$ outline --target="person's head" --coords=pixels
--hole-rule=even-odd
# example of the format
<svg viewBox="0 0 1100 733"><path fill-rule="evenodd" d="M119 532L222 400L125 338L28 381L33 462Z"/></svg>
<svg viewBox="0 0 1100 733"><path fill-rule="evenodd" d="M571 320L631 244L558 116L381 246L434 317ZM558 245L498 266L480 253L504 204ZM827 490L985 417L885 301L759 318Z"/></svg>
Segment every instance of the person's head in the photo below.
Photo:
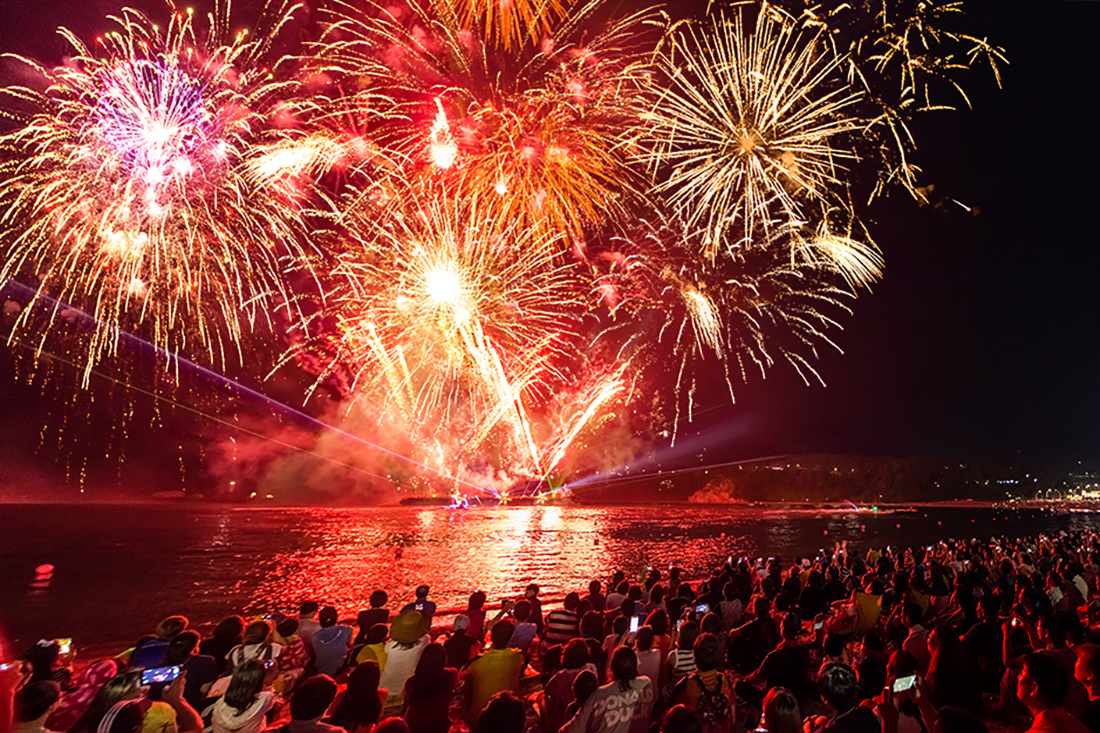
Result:
<svg viewBox="0 0 1100 733"><path fill-rule="evenodd" d="M756 618L764 618L770 613L771 603L769 599L765 596L758 596L753 603L753 612Z"/></svg>
<svg viewBox="0 0 1100 733"><path fill-rule="evenodd" d="M512 613L517 622L526 623L532 610L530 602L525 599L516 602L512 610Z"/></svg>
<svg viewBox="0 0 1100 733"><path fill-rule="evenodd" d="M505 690L494 695L478 716L473 733L522 733L526 723L526 713L523 700L510 690Z"/></svg>
<svg viewBox="0 0 1100 733"><path fill-rule="evenodd" d="M669 709L665 714L661 721L660 733L702 733L702 724L697 714L691 709L682 704L678 704Z"/></svg>
<svg viewBox="0 0 1100 733"><path fill-rule="evenodd" d="M469 629L470 621L469 617L464 614L458 614L455 618L452 624L452 629L453 635L465 635L467 630Z"/></svg>
<svg viewBox="0 0 1100 733"><path fill-rule="evenodd" d="M1045 644L1052 646L1064 646L1067 634L1066 625L1056 617L1051 615L1044 615L1039 618L1037 625L1037 631L1040 638Z"/></svg>
<svg viewBox="0 0 1100 733"><path fill-rule="evenodd" d="M386 624L378 623L371 626L365 636L365 643L369 645L384 643L389 633L389 628Z"/></svg>
<svg viewBox="0 0 1100 733"><path fill-rule="evenodd" d="M650 626L654 631L657 636L663 636L668 634L669 624L668 612L658 609L651 612L645 621L645 625Z"/></svg>
<svg viewBox="0 0 1100 733"><path fill-rule="evenodd" d="M331 606L327 606L321 610L318 616L318 622L322 628L328 628L336 625L338 618L338 614L335 608Z"/></svg>
<svg viewBox="0 0 1100 733"><path fill-rule="evenodd" d="M416 598L420 600L426 599L429 593L430 589L429 585L422 585L418 586L415 592Z"/></svg>
<svg viewBox="0 0 1100 733"><path fill-rule="evenodd" d="M372 730L372 733L410 733L408 725L404 718L400 717L389 717L379 722Z"/></svg>
<svg viewBox="0 0 1100 733"><path fill-rule="evenodd" d="M840 634L830 632L825 637L823 643L823 655L827 657L838 658L843 654L845 646L844 639Z"/></svg>
<svg viewBox="0 0 1100 733"><path fill-rule="evenodd" d="M837 662L826 667L819 677L818 684L822 698L831 707L840 714L846 713L856 705L859 691L856 673L848 666Z"/></svg>
<svg viewBox="0 0 1100 733"><path fill-rule="evenodd" d="M503 619L494 626L490 633L490 638L492 647L498 649L502 649L506 648L514 632L514 625L509 619Z"/></svg>
<svg viewBox="0 0 1100 733"><path fill-rule="evenodd" d="M269 638L271 631L271 627L269 622L265 620L251 622L244 630L243 643L247 645L260 644L265 643Z"/></svg>
<svg viewBox="0 0 1100 733"><path fill-rule="evenodd" d="M907 625L911 627L919 624L924 614L923 610L919 604L913 601L907 601L904 606L904 613Z"/></svg>
<svg viewBox="0 0 1100 733"><path fill-rule="evenodd" d="M582 667L590 661L590 654L588 646L584 640L574 638L565 645L562 655L562 666L566 669L576 669Z"/></svg>
<svg viewBox="0 0 1100 733"><path fill-rule="evenodd" d="M721 662L722 650L721 641L717 635L705 632L699 635L695 641L693 648L694 660L698 670L704 672L717 669Z"/></svg>
<svg viewBox="0 0 1100 733"><path fill-rule="evenodd" d="M43 640L30 647L24 654L24 660L30 664L33 671L31 679L35 681L47 679L52 672L60 654L60 646L55 640Z"/></svg>
<svg viewBox="0 0 1100 733"><path fill-rule="evenodd" d="M530 584L526 587L524 595L528 599L533 599L537 597L540 591L539 585L535 584Z"/></svg>
<svg viewBox="0 0 1100 733"><path fill-rule="evenodd" d="M997 622L999 613L999 600L992 594L985 594L979 600L979 614L982 621L993 622Z"/></svg>
<svg viewBox="0 0 1100 733"><path fill-rule="evenodd" d="M257 659L249 659L234 669L227 689L223 697L224 702L231 707L242 713L255 702L256 698L263 689L266 672L263 662Z"/></svg>
<svg viewBox="0 0 1100 733"><path fill-rule="evenodd" d="M763 721L762 726L770 733L799 733L802 729L802 721L797 698L788 688L776 686L770 689L764 699L763 708Z"/></svg>
<svg viewBox="0 0 1100 733"><path fill-rule="evenodd" d="M633 681L637 676L637 658L634 650L630 647L620 646L614 650L610 664L612 678L619 683L620 688L624 691L630 688Z"/></svg>
<svg viewBox="0 0 1100 733"><path fill-rule="evenodd" d="M597 677L591 670L586 669L579 672L574 678L572 685L572 689L576 702L580 705L584 703L599 687L599 681Z"/></svg>
<svg viewBox="0 0 1100 733"><path fill-rule="evenodd" d="M311 620L318 611L319 607L318 603L314 601L305 601L300 605L299 614L299 618L302 620Z"/></svg>
<svg viewBox="0 0 1100 733"><path fill-rule="evenodd" d="M196 653L201 638L199 634L192 630L186 630L174 636L170 641L165 659L165 665L178 665L184 663L191 656Z"/></svg>
<svg viewBox="0 0 1100 733"><path fill-rule="evenodd" d="M791 641L795 640L802 632L802 626L801 619L794 611L788 613L783 617L781 633L784 640Z"/></svg>
<svg viewBox="0 0 1100 733"><path fill-rule="evenodd" d="M381 674L378 663L374 660L367 660L355 666L348 678L346 692L332 714L331 725L354 729L363 726L368 727L376 722L382 710L382 704L379 698L378 688Z"/></svg>
<svg viewBox="0 0 1100 733"><path fill-rule="evenodd" d="M240 616L234 615L225 618L216 626L212 634L212 638L223 644L230 645L241 643L245 626L243 619Z"/></svg>
<svg viewBox="0 0 1100 733"><path fill-rule="evenodd" d="M571 592L564 598L564 608L568 611L575 611L580 601L579 593Z"/></svg>
<svg viewBox="0 0 1100 733"><path fill-rule="evenodd" d="M920 669L920 665L916 657L912 654L903 650L898 650L891 655L887 663L887 673L888 679L892 681L897 679L916 674Z"/></svg>
<svg viewBox="0 0 1100 733"><path fill-rule="evenodd" d="M436 643L430 643L424 649L416 665L415 674L421 677L437 677L443 674L446 664L446 651L442 644Z"/></svg>
<svg viewBox="0 0 1100 733"><path fill-rule="evenodd" d="M700 622L701 630L706 633L717 634L721 634L722 630L722 624L721 619L715 612L709 612L703 616Z"/></svg>
<svg viewBox="0 0 1100 733"><path fill-rule="evenodd" d="M972 712L956 706L945 706L938 709L934 729L929 733L989 733L989 729L983 721Z"/></svg>
<svg viewBox="0 0 1100 733"><path fill-rule="evenodd" d="M564 646L560 644L555 644L547 649L543 657L543 676L555 672L561 669L564 650Z"/></svg>
<svg viewBox="0 0 1100 733"><path fill-rule="evenodd" d="M638 652L650 650L654 644L656 636L653 629L648 626L643 626L637 631L635 642Z"/></svg>
<svg viewBox="0 0 1100 733"><path fill-rule="evenodd" d="M468 605L469 610L474 611L482 609L487 599L486 594L482 591L478 590L471 594L469 598Z"/></svg>
<svg viewBox="0 0 1100 733"><path fill-rule="evenodd" d="M165 618L158 624L155 630L156 636L161 639L170 639L178 634L187 628L189 623L187 617L177 615Z"/></svg>
<svg viewBox="0 0 1100 733"><path fill-rule="evenodd" d="M299 620L292 618L286 618L280 622L276 627L276 634L284 640L289 639L295 635L299 627Z"/></svg>
<svg viewBox="0 0 1100 733"><path fill-rule="evenodd" d="M40 720L44 721L57 706L60 700L61 692L59 685L55 682L47 680L27 683L17 693L15 697L15 721L23 723L29 723Z"/></svg>
<svg viewBox="0 0 1100 733"><path fill-rule="evenodd" d="M677 641L677 647L681 649L693 649L699 633L699 629L698 624L694 621L689 620L684 622L680 629Z"/></svg>
<svg viewBox="0 0 1100 733"><path fill-rule="evenodd" d="M348 677L347 684L347 695L362 696L369 696L373 694L376 700L381 671L376 660L368 659L354 667Z"/></svg>
<svg viewBox="0 0 1100 733"><path fill-rule="evenodd" d="M1033 714L1040 711L1063 706L1070 687L1069 676L1064 667L1053 657L1041 652L1032 652L1025 657L1023 668L1018 678L1017 689L1018 697Z"/></svg>
<svg viewBox="0 0 1100 733"><path fill-rule="evenodd" d="M1090 643L1078 644L1075 650L1076 654L1075 673L1076 679L1090 691L1100 688L1100 646Z"/></svg>
<svg viewBox="0 0 1100 733"><path fill-rule="evenodd" d="M388 601L388 596L386 592L382 590L375 590L371 595L369 599L370 606L373 608L383 608Z"/></svg>
<svg viewBox="0 0 1100 733"><path fill-rule="evenodd" d="M603 614L595 611L591 611L581 616L579 628L581 636L585 638L596 639L602 638L604 626Z"/></svg>
<svg viewBox="0 0 1100 733"><path fill-rule="evenodd" d="M592 580L589 584L589 591L590 595L595 596L600 593L602 586L601 582L597 580Z"/></svg>
<svg viewBox="0 0 1100 733"><path fill-rule="evenodd" d="M327 710L336 696L337 690L337 685L334 680L326 675L316 675L301 682L295 689L290 702L291 717L296 720L312 720L319 719Z"/></svg>

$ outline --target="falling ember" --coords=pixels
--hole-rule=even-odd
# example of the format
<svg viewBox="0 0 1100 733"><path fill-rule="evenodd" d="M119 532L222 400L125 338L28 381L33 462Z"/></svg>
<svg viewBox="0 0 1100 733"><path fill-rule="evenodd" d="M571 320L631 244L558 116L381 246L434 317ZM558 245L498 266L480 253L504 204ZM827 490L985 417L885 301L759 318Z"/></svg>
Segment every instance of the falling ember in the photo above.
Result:
<svg viewBox="0 0 1100 733"><path fill-rule="evenodd" d="M430 133L430 153L433 164L439 169L450 169L457 158L458 148L450 129L449 123L441 102L437 97L436 102L438 113L432 125Z"/></svg>

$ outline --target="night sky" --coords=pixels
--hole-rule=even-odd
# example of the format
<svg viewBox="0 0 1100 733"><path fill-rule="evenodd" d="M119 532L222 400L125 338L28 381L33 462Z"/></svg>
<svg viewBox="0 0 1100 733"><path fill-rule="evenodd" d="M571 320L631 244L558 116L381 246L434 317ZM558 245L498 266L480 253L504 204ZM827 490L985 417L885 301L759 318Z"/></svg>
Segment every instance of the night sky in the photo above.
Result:
<svg viewBox="0 0 1100 733"><path fill-rule="evenodd" d="M873 205L864 217L886 258L886 278L852 305L854 313L834 337L845 353L825 352L816 365L828 387L806 386L791 368L780 365L763 382L757 378L739 388L736 406L720 400L704 406L696 424L705 434L704 460L713 462L780 453L832 452L871 455L928 455L979 460L1067 465L1100 463L1100 311L1097 284L1100 262L1095 198L1100 160L1097 138L1100 2L1007 3L1003 0L965 0L971 30L1005 49L1011 64L1003 69L1004 90L998 90L987 68L974 72L966 85L975 109L927 114L914 125L926 182L935 183L934 200L946 196L981 210L975 217L953 203L922 208L899 191ZM108 26L100 19L120 6L113 0L5 0L0 3L0 49L55 62L66 47L54 29L62 23L88 38ZM47 413L36 393L13 382L10 359L0 357L0 465L34 467L55 460L50 453L35 455L36 434ZM135 436L134 455L156 449L158 437ZM256 3L237 2L234 9L244 14ZM0 470L0 490L15 477ZM143 0L132 5L155 8L159 5Z"/></svg>

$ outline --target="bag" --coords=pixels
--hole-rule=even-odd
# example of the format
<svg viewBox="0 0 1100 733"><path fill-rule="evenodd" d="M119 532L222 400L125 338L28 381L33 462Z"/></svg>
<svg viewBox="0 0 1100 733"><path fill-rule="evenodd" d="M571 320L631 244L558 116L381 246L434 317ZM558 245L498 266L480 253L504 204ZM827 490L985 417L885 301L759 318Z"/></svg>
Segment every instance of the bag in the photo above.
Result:
<svg viewBox="0 0 1100 733"><path fill-rule="evenodd" d="M698 675L691 675L702 692L696 707L696 711L702 723L702 733L730 733L733 727L733 716L728 696L723 691L723 678L720 673L715 690L709 690Z"/></svg>

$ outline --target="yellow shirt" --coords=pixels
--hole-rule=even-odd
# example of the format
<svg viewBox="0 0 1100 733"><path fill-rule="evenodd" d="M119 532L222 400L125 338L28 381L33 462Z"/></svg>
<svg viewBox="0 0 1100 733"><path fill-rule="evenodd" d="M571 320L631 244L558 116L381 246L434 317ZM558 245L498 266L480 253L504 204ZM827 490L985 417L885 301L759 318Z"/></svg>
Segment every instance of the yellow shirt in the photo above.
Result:
<svg viewBox="0 0 1100 733"><path fill-rule="evenodd" d="M499 649L491 648L468 665L464 673L472 687L472 693L466 720L476 720L477 716L488 703L491 697L497 693L508 689L519 695L521 673L525 665L524 655L516 649Z"/></svg>
<svg viewBox="0 0 1100 733"><path fill-rule="evenodd" d="M378 663L379 670L383 671L385 667L387 659L387 653L385 649L385 642L377 644L364 645L356 657L356 663L360 664L365 661L373 659Z"/></svg>
<svg viewBox="0 0 1100 733"><path fill-rule="evenodd" d="M154 701L144 717L141 733L161 733L170 727L174 728L176 721L176 712L169 704L161 701Z"/></svg>

